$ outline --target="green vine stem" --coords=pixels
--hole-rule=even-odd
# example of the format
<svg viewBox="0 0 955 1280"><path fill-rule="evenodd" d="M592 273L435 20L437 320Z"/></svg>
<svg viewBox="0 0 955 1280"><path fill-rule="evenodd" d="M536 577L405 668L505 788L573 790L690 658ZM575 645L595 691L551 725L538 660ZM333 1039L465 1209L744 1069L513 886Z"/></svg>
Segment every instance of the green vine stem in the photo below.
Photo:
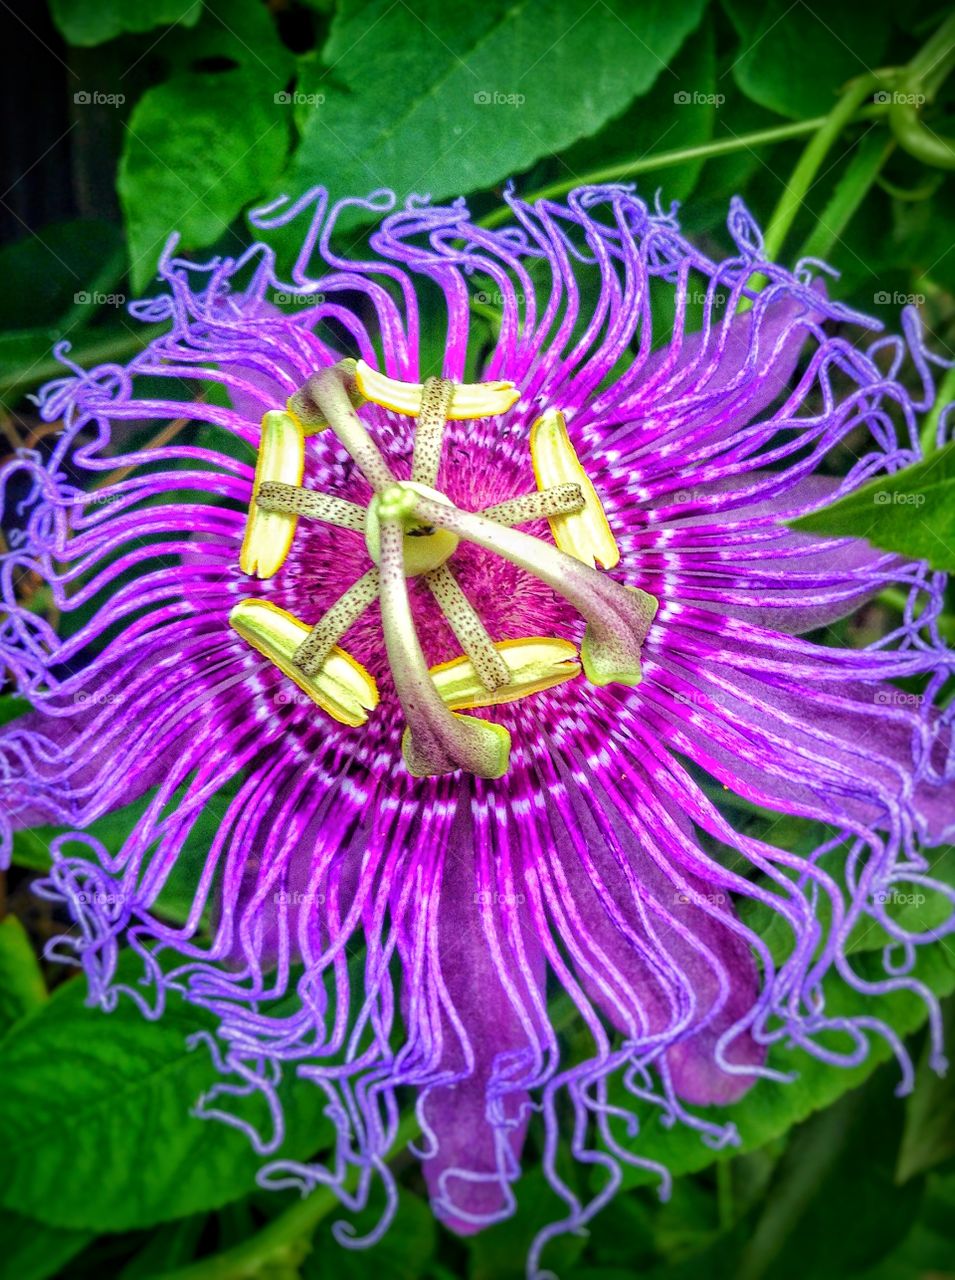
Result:
<svg viewBox="0 0 955 1280"><path fill-rule="evenodd" d="M825 125L829 117L821 116L694 146L656 154L622 162L556 182L527 194L524 198L529 202L560 197L578 186L613 182L698 160L704 160L812 135ZM509 207L501 206L477 221L477 225L490 229L503 224L510 216ZM854 119L863 122L881 118L888 108L880 104L872 104L859 110Z"/></svg>
<svg viewBox="0 0 955 1280"><path fill-rule="evenodd" d="M766 234L766 253L770 259L777 256L787 233L830 146L853 117L858 104L880 86L887 113L894 140L881 144L864 137L841 183L799 256L826 256L879 175L896 143L911 152L914 133L928 137L933 150L948 149L946 167L955 167L955 149L949 141L938 137L923 125L915 102L931 100L955 64L955 14L943 23L904 68L871 73L850 83L826 122L806 148L769 223Z"/></svg>
<svg viewBox="0 0 955 1280"><path fill-rule="evenodd" d="M874 183L879 181L881 169L895 148L895 141L880 131L873 131L862 138L834 192L822 213L818 217L815 226L797 255L797 259L809 257L826 259L840 240L848 224L862 203Z"/></svg>
<svg viewBox="0 0 955 1280"><path fill-rule="evenodd" d="M812 185L825 157L843 131L856 117L862 104L871 96L881 80L873 73L860 77L849 84L836 105L815 133L799 160L768 223L764 238L766 259L773 261L779 256L785 238Z"/></svg>
<svg viewBox="0 0 955 1280"><path fill-rule="evenodd" d="M938 134L922 120L922 108L926 102L931 102L955 64L955 12L937 30L910 62L893 87L892 99L888 115L889 124L900 146L921 162L933 167L955 170L955 139Z"/></svg>

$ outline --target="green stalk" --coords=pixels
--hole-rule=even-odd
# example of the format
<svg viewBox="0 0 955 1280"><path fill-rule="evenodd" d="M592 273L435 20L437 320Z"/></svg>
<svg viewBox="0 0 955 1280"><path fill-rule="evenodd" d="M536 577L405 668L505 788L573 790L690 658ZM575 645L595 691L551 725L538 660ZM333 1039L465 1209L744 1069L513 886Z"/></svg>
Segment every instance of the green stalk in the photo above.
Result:
<svg viewBox="0 0 955 1280"><path fill-rule="evenodd" d="M826 125L830 117L822 116L756 131L735 137L621 162L545 186L523 197L527 202L560 197L578 186L613 182L692 161L708 159L811 135ZM504 206L478 220L477 225L486 228L493 228L507 221L511 215L508 207ZM877 119L885 114L886 107L880 104L864 107L855 114L851 123Z"/></svg>
<svg viewBox="0 0 955 1280"><path fill-rule="evenodd" d="M880 131L868 134L862 139L834 193L817 221L816 226L804 243L797 257L827 258L874 183L878 180L881 170L895 148L895 142Z"/></svg>
<svg viewBox="0 0 955 1280"><path fill-rule="evenodd" d="M826 156L847 125L855 119L861 105L879 85L881 79L873 74L867 74L851 82L835 106L815 133L798 162L768 223L764 237L766 258L771 261L777 258L792 223L803 203Z"/></svg>
<svg viewBox="0 0 955 1280"><path fill-rule="evenodd" d="M955 15L949 17L902 70L868 74L851 83L835 108L806 149L769 223L765 238L767 258L776 259L793 220L827 152L840 132L854 118L856 106L880 85L892 90L886 108L894 139L887 143L865 136L836 191L799 256L826 257L880 173L896 144L916 154L926 137L933 152L931 163L953 168L955 157L951 143L925 130L915 105L898 102L900 92L923 93L930 101L955 63ZM913 136L918 135L913 152Z"/></svg>
<svg viewBox="0 0 955 1280"><path fill-rule="evenodd" d="M941 25L910 61L907 67L907 78L918 81L929 98L934 97L955 62L955 13L952 13Z"/></svg>

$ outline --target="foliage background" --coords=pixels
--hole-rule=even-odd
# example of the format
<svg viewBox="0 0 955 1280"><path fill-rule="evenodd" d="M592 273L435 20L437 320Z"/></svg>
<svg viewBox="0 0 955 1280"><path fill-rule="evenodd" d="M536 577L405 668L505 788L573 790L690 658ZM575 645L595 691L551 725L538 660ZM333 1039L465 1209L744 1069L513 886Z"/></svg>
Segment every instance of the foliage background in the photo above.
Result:
<svg viewBox="0 0 955 1280"><path fill-rule="evenodd" d="M948 16L944 5L773 0L486 0L481 5L391 0L53 0L11 8L4 4L6 170L0 202L0 422L8 447L48 448L52 431L37 419L26 393L57 372L50 347L65 336L78 362L128 359L150 335L126 314L125 302L148 291L167 232L178 229L183 251L235 253L248 241L242 213L263 199L323 182L335 197L391 187L399 194L468 195L477 216L496 218L503 180L513 175L521 193L565 190L583 180L632 177L644 197L684 201L683 226L715 254L730 246L723 227L729 196L740 192L790 264L806 253L824 257L841 272L830 291L898 329L903 305L917 305L934 351L955 356L955 177L947 166L895 142L886 99L905 79L872 70L905 67ZM206 1025L195 1010L173 1006L160 1024L146 1023L128 1000L109 1017L84 1006L84 982L39 958L44 944L67 924L30 894L30 881L49 864L50 830L19 834L0 927L0 1048L5 1082L0 1100L0 1272L18 1280L64 1277L360 1277L501 1280L520 1276L529 1239L559 1209L533 1170L520 1181L517 1217L465 1243L433 1224L413 1160L397 1157L402 1202L393 1231L368 1253L344 1253L331 1238L335 1204L252 1190L257 1160L237 1133L187 1115L214 1075L206 1051L185 1046ZM719 1153L647 1119L642 1147L668 1162L678 1176L668 1204L636 1180L595 1221L590 1237L561 1240L543 1260L565 1280L615 1280L640 1275L889 1280L955 1276L955 1091L920 1068L917 1090L904 1104L893 1098L899 1072L892 1062L841 1073L792 1056L800 1078L788 1088L760 1085L734 1110L743 1146ZM944 454L938 497L904 533L873 522L893 508L842 515L851 530L923 554L953 568L955 468ZM320 1151L326 1134L316 1098L289 1091L290 1155ZM814 832L726 799L733 820L791 849L811 848ZM889 592L822 640L859 645L879 636L901 604ZM882 1009L924 1059L922 1010L898 999ZM955 987L955 955L940 944L925 957L923 976L944 996ZM933 136L944 136L954 97L940 75L923 115ZM797 167L804 148L848 101L811 173ZM104 844L117 848L140 805L97 824ZM342 226L339 251L361 253L367 229L357 217ZM473 322L494 330L494 297L476 296ZM935 873L953 884L952 850L941 849ZM854 944L859 966L882 939L865 935ZM5 719L24 709L9 693L0 703ZM933 924L931 904L912 908L923 928ZM38 610L49 607L35 583L24 583ZM955 397L952 377L944 379L938 407Z"/></svg>

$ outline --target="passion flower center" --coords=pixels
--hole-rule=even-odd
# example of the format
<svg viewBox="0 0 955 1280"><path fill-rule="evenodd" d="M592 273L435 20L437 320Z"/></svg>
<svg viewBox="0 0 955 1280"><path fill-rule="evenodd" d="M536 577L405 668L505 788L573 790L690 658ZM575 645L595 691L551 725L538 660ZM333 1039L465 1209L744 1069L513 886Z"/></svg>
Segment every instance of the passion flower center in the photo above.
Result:
<svg viewBox="0 0 955 1280"><path fill-rule="evenodd" d="M402 526L404 563L406 576L415 577L434 571L441 567L458 546L460 539L450 531L422 523L413 514L415 495L431 497L447 503L443 495L429 486L410 481L403 485L393 485L373 498L367 509L364 528L366 545L373 562L380 566L381 552L381 516L387 513L390 518L397 519Z"/></svg>
<svg viewBox="0 0 955 1280"><path fill-rule="evenodd" d="M375 679L338 644L374 599L381 601L383 648L407 724L402 746L406 766L418 777L463 769L484 777L500 777L508 767L510 736L503 726L457 713L451 708L490 706L532 695L584 673L594 684L639 683L641 646L658 605L654 596L614 581L595 567L616 565L620 554L596 491L580 464L559 409L546 412L532 428L529 443L538 490L478 512L463 511L435 488L447 420L496 416L512 406L519 394L511 382L463 385L435 377L422 384L402 383L372 370L361 361L346 360L312 375L282 410L266 412L240 564L244 571L260 578L273 577L287 557L300 516L362 532L375 567L346 589L312 628L268 602L249 597L234 608L229 621L240 636L300 686L331 717L357 728L379 703ZM462 539L520 567L564 597L587 622L580 653L567 640L544 637L495 641L462 590L453 571L453 556ZM302 486L306 436L331 428L375 492L367 508ZM412 478L399 482L356 410L365 400L416 418ZM429 670L417 632L406 581L411 577L424 580L462 648L462 657ZM518 530L515 526L547 518L556 545Z"/></svg>

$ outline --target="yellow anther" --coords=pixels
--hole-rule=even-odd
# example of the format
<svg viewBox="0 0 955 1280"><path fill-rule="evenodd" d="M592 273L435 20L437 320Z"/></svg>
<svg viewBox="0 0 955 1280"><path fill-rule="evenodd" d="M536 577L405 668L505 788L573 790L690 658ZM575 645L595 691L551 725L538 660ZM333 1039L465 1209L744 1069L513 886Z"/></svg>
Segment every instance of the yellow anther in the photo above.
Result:
<svg viewBox="0 0 955 1280"><path fill-rule="evenodd" d="M560 411L550 410L535 423L531 431L530 446L533 466L538 488L543 490L569 483L577 484L583 493L584 503L582 510L548 517L554 539L560 549L592 567L598 562L607 570L619 563L620 552L595 489L580 463L567 431L564 415Z"/></svg>
<svg viewBox="0 0 955 1280"><path fill-rule="evenodd" d="M500 414L511 408L518 399L520 393L513 383L508 381L469 384L456 384L447 416L450 420L476 419ZM362 360L357 360L355 372L357 387L364 398L403 415L416 416L421 412L423 385L393 379L372 369Z"/></svg>
<svg viewBox="0 0 955 1280"><path fill-rule="evenodd" d="M514 701L576 678L582 672L575 646L564 640L544 636L498 642L493 646L501 655L511 674L510 682L490 692L482 683L470 659L464 656L431 668L430 673L442 700L451 708L457 710L488 706Z"/></svg>
<svg viewBox="0 0 955 1280"><path fill-rule="evenodd" d="M301 427L292 416L282 411L267 411L262 420L260 444L253 485L253 490L240 557L240 566L243 572L264 579L272 577L282 565L289 551L299 516L293 513L264 511L258 508L255 499L261 484L272 480L294 485L301 485L304 471L304 439Z"/></svg>
<svg viewBox="0 0 955 1280"><path fill-rule="evenodd" d="M230 625L250 645L273 663L322 709L340 723L354 727L365 725L369 713L377 706L379 699L375 680L358 662L337 645L333 648L316 675L308 676L293 662L293 655L309 634L310 628L286 611L266 601L245 599L234 606L230 614Z"/></svg>

